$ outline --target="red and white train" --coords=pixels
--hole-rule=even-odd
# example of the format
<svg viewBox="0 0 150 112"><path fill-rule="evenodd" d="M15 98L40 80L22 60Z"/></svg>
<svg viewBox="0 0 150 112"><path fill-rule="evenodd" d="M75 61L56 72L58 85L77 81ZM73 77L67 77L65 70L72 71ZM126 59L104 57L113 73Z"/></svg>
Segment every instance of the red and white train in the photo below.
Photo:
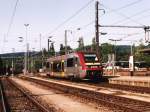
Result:
<svg viewBox="0 0 150 112"><path fill-rule="evenodd" d="M96 53L92 53L78 52L74 52L76 53L71 53L66 55L58 56L47 59L47 75L54 77L68 78L81 79L99 80L102 77L103 71L102 65L100 63L97 57Z"/></svg>

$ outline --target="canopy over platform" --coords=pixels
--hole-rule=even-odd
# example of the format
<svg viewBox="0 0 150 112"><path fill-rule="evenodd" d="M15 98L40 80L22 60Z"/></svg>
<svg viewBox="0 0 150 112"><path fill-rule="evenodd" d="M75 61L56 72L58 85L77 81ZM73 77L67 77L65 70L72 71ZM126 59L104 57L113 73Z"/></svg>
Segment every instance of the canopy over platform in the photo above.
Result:
<svg viewBox="0 0 150 112"><path fill-rule="evenodd" d="M148 48L140 50L141 53L145 53L150 55L150 48Z"/></svg>

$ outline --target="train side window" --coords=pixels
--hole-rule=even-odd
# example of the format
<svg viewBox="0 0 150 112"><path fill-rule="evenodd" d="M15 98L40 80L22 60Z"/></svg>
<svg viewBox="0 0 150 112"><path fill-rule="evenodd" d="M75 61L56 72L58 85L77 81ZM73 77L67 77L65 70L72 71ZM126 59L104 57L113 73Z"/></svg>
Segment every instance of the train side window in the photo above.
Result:
<svg viewBox="0 0 150 112"><path fill-rule="evenodd" d="M50 70L53 71L53 63L50 63Z"/></svg>
<svg viewBox="0 0 150 112"><path fill-rule="evenodd" d="M61 65L61 71L64 72L64 62L62 62Z"/></svg>
<svg viewBox="0 0 150 112"><path fill-rule="evenodd" d="M50 66L49 62L46 63L46 68L49 68Z"/></svg>
<svg viewBox="0 0 150 112"><path fill-rule="evenodd" d="M67 67L67 60L65 60L64 63L64 67Z"/></svg>
<svg viewBox="0 0 150 112"><path fill-rule="evenodd" d="M61 62L54 62L53 65L53 71L56 72L61 72Z"/></svg>
<svg viewBox="0 0 150 112"><path fill-rule="evenodd" d="M74 59L73 58L69 58L68 60L67 58L67 67L73 67L74 65Z"/></svg>
<svg viewBox="0 0 150 112"><path fill-rule="evenodd" d="M78 58L76 57L74 59L76 64L78 62Z"/></svg>
<svg viewBox="0 0 150 112"><path fill-rule="evenodd" d="M79 64L79 61L77 57L74 58L74 64L76 68Z"/></svg>

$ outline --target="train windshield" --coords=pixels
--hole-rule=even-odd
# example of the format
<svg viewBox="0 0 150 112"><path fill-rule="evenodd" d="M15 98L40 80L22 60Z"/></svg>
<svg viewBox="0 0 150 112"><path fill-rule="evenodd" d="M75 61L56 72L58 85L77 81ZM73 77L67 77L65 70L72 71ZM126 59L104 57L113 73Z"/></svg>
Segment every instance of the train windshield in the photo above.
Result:
<svg viewBox="0 0 150 112"><path fill-rule="evenodd" d="M135 66L139 68L145 68L149 67L148 63L144 62L135 62Z"/></svg>
<svg viewBox="0 0 150 112"><path fill-rule="evenodd" d="M116 63L115 61L115 66L118 66L124 68L129 68L129 62L127 61L117 61Z"/></svg>
<svg viewBox="0 0 150 112"><path fill-rule="evenodd" d="M95 55L97 54L84 54L85 62L97 62L98 60L97 56Z"/></svg>

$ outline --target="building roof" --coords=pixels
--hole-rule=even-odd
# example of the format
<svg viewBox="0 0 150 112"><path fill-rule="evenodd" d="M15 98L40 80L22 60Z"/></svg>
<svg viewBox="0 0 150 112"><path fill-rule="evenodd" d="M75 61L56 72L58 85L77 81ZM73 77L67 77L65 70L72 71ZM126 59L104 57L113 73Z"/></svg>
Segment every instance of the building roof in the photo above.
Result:
<svg viewBox="0 0 150 112"><path fill-rule="evenodd" d="M141 53L145 53L150 54L150 48L148 48L140 50Z"/></svg>

